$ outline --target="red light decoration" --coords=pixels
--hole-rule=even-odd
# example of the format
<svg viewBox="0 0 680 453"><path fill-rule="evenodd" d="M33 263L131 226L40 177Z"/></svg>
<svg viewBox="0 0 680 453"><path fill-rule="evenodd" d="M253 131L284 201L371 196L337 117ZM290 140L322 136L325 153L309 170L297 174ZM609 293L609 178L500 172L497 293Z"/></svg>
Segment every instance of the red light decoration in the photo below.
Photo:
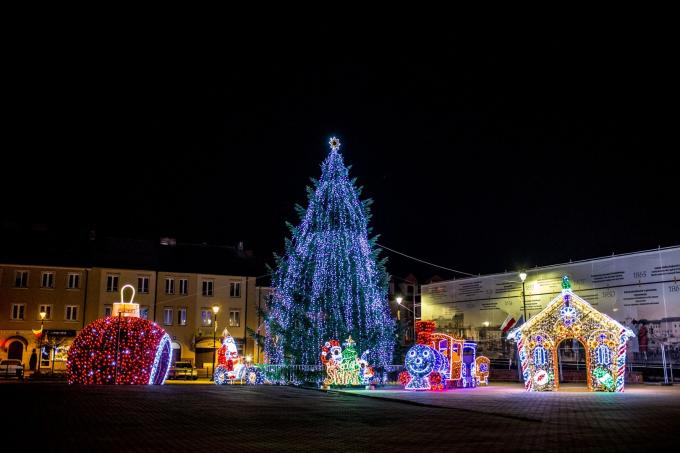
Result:
<svg viewBox="0 0 680 453"><path fill-rule="evenodd" d="M416 334L417 344L422 344L429 345L431 342L431 336L434 332L436 328L436 323L433 321L416 321Z"/></svg>
<svg viewBox="0 0 680 453"><path fill-rule="evenodd" d="M410 375L407 371L403 371L399 373L398 378L399 383L403 386L405 386L409 383L411 379Z"/></svg>
<svg viewBox="0 0 680 453"><path fill-rule="evenodd" d="M439 372L433 371L429 376L429 381L431 386L431 390L441 390L443 389L442 380L442 376Z"/></svg>
<svg viewBox="0 0 680 453"><path fill-rule="evenodd" d="M121 317L99 319L87 325L75 339L69 350L67 365L68 380L69 384L163 384L167 376L171 354L170 338L164 330L155 323L141 318Z"/></svg>

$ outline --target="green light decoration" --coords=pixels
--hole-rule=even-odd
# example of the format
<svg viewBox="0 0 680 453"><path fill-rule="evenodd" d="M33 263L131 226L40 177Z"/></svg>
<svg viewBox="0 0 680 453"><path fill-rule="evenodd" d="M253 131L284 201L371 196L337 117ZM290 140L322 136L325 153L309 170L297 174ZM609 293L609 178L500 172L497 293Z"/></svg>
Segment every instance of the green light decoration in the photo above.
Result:
<svg viewBox="0 0 680 453"><path fill-rule="evenodd" d="M345 347L342 352L342 361L340 365L340 369L345 378L346 385L360 385L360 371L361 367L358 361L358 356L354 346L354 342L352 341L350 335L349 341L345 343Z"/></svg>
<svg viewBox="0 0 680 453"><path fill-rule="evenodd" d="M568 276L564 276L562 280L562 289L565 290L571 290L571 284L569 280Z"/></svg>
<svg viewBox="0 0 680 453"><path fill-rule="evenodd" d="M596 368L593 372L593 374L599 383L603 385L607 390L612 391L614 390L615 381L614 380L609 372L601 368Z"/></svg>

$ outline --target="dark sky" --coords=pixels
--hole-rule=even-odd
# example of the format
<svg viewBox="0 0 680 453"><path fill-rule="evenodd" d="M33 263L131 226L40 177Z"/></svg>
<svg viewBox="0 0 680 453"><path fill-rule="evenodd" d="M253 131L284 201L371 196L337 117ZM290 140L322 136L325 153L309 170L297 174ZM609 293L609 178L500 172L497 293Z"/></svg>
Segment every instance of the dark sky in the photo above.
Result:
<svg viewBox="0 0 680 453"><path fill-rule="evenodd" d="M293 203L305 203L305 187L310 177L318 177L330 135L341 137L343 154L367 197L373 198L373 227L385 245L431 261L473 273L487 273L678 244L679 235L677 145L661 138L677 127L665 111L671 78L664 47L653 38L602 33L598 36L490 35L439 36L378 33L352 40L350 30L335 39L317 31L289 36L285 33L232 35L204 41L155 35L89 41L78 35L40 42L29 52L13 52L12 84L5 86L10 115L5 125L14 144L4 152L4 218L14 222L50 224L50 228L137 237L177 236L178 240L233 243L241 239L261 257L282 251L286 220L296 221ZM423 267L391 255L388 270L402 276L412 270L424 277L434 273L449 279L453 274Z"/></svg>

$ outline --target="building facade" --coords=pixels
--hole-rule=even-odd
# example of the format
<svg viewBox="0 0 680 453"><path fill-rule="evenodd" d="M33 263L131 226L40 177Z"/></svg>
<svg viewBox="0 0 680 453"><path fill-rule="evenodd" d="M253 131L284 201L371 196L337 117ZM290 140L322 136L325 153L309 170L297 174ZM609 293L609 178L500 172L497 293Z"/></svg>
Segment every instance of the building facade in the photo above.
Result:
<svg viewBox="0 0 680 453"><path fill-rule="evenodd" d="M0 359L19 359L28 368L31 354L35 350L42 368L51 368L53 364L57 371L65 367L65 348L84 325L89 276L89 270L84 268L24 265L0 264ZM43 354L38 354L42 346L49 346L43 348ZM41 320L40 312L45 313L45 318Z"/></svg>
<svg viewBox="0 0 680 453"><path fill-rule="evenodd" d="M525 312L528 319L540 312L561 290L561 278L568 275L575 291L595 308L633 331L637 335L628 342L629 361L637 363L660 362L669 358L665 355L670 350L674 359L680 357L680 270L680 246L659 249L527 269L524 283L517 272L497 274L438 282L422 286L422 319L435 321L440 331L478 342L478 352L494 359L513 360L515 347L504 340L503 327L509 319L520 324Z"/></svg>
<svg viewBox="0 0 680 453"><path fill-rule="evenodd" d="M135 288L134 302L140 304L140 316L156 322L167 331L172 339L173 360L190 360L199 368L212 366L213 348L219 348L222 335L227 332L236 340L240 353L256 360L262 356L248 330L256 331L258 327L258 293L256 277L101 267L85 268L8 264L1 264L0 270L0 358L20 359L28 370L32 350L41 351L39 362L42 368L57 371L65 371L68 348L79 331L86 325L96 319L110 316L113 304L121 300L121 296L128 302L132 296L130 290L121 295L122 286L131 285ZM216 316L213 311L213 306L220 307ZM45 319L41 321L40 312L45 312Z"/></svg>

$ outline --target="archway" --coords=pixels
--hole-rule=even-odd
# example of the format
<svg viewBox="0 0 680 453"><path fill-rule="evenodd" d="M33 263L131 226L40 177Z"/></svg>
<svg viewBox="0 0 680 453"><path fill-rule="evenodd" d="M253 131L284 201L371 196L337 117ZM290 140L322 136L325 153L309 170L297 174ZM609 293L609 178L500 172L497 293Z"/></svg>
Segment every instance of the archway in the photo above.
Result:
<svg viewBox="0 0 680 453"><path fill-rule="evenodd" d="M19 360L23 362L24 344L20 341L16 340L9 344L8 351L8 359L15 359Z"/></svg>
<svg viewBox="0 0 680 453"><path fill-rule="evenodd" d="M556 353L557 359L555 363L556 368L555 375L558 379L558 387L565 389L571 388L581 390L588 389L588 374L587 353L585 344L580 339L572 338L565 338L559 342L556 348Z"/></svg>
<svg viewBox="0 0 680 453"><path fill-rule="evenodd" d="M560 382L583 381L582 368L585 369L585 380L588 389L594 391L622 392L624 388L626 341L634 336L633 332L605 314L599 312L586 301L572 292L568 278L564 276L562 284L562 292L551 301L544 309L521 326L510 332L508 337L517 342L518 351L524 383L527 391L550 391L559 390Z"/></svg>
<svg viewBox="0 0 680 453"><path fill-rule="evenodd" d="M176 361L181 360L181 345L176 341L172 341L171 345L172 351L171 364L174 364Z"/></svg>

